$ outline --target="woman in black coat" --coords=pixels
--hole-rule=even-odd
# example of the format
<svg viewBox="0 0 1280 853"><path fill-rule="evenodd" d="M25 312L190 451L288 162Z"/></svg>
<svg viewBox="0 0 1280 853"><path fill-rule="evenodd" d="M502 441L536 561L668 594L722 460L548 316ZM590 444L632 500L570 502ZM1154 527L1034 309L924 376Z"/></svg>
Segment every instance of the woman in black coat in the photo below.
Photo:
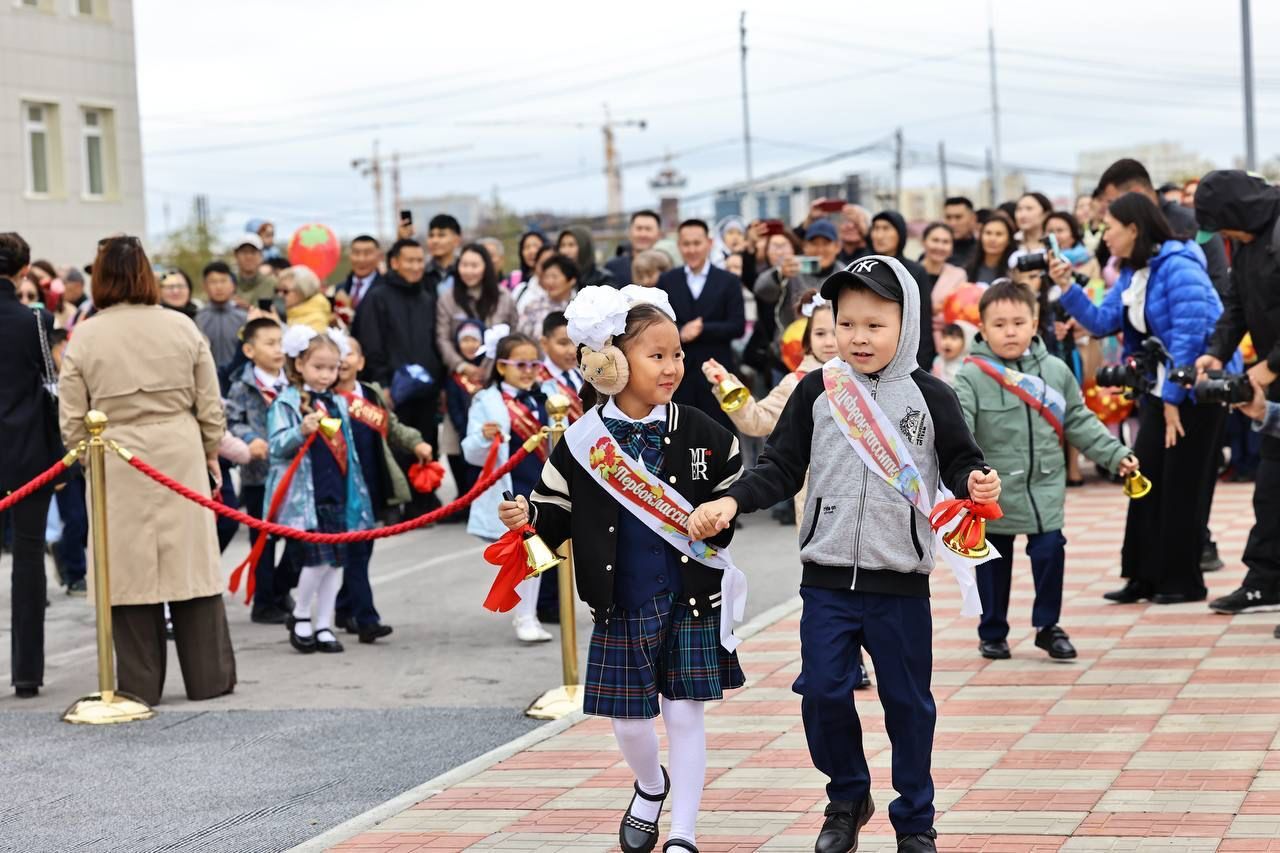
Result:
<svg viewBox="0 0 1280 853"><path fill-rule="evenodd" d="M16 490L49 468L64 453L59 435L56 405L42 387L45 365L38 324L44 323L46 338L53 331L53 318L47 311L26 307L17 300L15 283L30 265L30 248L17 233L0 233L0 366L0 478L0 496ZM44 555L46 518L53 487L46 487L13 507L8 513L13 533L13 566L11 579L12 683L19 698L35 697L43 681L44 657L44 618L46 598Z"/></svg>

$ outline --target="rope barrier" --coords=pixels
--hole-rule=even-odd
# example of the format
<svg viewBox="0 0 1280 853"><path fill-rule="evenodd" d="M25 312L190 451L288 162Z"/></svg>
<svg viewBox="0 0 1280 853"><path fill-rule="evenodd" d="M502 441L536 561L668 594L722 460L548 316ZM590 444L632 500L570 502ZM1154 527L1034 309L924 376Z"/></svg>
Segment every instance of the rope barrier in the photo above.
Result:
<svg viewBox="0 0 1280 853"><path fill-rule="evenodd" d="M75 448L56 462L48 469L21 487L0 500L0 512L6 511L55 479L74 462L82 448Z"/></svg>
<svg viewBox="0 0 1280 853"><path fill-rule="evenodd" d="M430 525L465 508L522 462L529 453L527 443L513 453L509 460L483 477L466 493L449 504L413 519L382 528L338 533L321 533L302 530L255 518L218 502L187 487L111 442L109 443L129 465L172 491L220 515L270 535L313 543L339 544L370 541L394 536Z"/></svg>

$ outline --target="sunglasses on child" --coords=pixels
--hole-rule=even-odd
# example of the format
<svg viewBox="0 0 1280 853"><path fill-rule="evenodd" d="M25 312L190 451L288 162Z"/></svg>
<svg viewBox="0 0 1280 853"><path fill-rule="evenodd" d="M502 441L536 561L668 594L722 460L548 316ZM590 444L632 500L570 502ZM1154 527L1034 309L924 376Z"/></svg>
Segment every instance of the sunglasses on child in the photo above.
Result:
<svg viewBox="0 0 1280 853"><path fill-rule="evenodd" d="M499 364L506 367L513 367L522 371L533 371L537 369L541 362L534 360L523 360L499 359Z"/></svg>

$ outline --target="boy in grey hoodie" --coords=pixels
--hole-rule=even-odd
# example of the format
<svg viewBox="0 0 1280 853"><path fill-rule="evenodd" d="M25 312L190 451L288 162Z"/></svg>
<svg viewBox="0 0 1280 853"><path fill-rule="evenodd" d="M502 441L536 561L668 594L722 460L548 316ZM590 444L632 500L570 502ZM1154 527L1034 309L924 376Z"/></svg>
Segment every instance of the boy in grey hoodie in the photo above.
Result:
<svg viewBox="0 0 1280 853"><path fill-rule="evenodd" d="M859 649L865 646L874 664L893 753L893 785L900 796L888 807L901 852L936 851L930 762L936 711L930 691L932 662L929 576L934 564L934 538L927 518L940 486L984 504L999 498L999 477L986 467L951 388L919 367L916 359L921 327L919 289L907 270L895 259L875 254L855 261L823 282L821 295L835 304L840 357L804 377L789 400L759 462L730 488L727 496L698 508L690 519L690 535L700 538L725 528L736 514L769 507L794 495L809 475L809 490L801 529L802 671L792 689L802 696L802 714L813 765L830 778L825 822L814 849L819 853L844 853L856 849L858 833L874 812L859 720L852 697Z"/></svg>

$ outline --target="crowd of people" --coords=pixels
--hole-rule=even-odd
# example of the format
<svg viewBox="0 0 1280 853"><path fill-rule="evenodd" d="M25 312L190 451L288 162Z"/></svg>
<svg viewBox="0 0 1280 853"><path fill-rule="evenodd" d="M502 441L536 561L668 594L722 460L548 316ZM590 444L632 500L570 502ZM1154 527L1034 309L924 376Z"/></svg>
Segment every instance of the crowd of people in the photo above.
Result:
<svg viewBox="0 0 1280 853"><path fill-rule="evenodd" d="M581 594L595 621L586 686L587 712L614 718L616 739L639 781L619 833L624 850L652 849L661 802L675 785L672 849L691 849L705 763L701 704L744 682L734 642L722 625L736 568L724 556L737 514L767 509L798 535L804 569L802 712L815 765L832 779L819 851L847 850L872 812L851 692L871 683L861 652L869 652L888 716L898 800L889 808L902 850L933 850L928 576L935 558L927 511L941 490L999 508L986 529L998 555L976 566L978 654L1007 660L1013 547L1023 536L1035 583L1035 645L1059 661L1078 654L1060 620L1066 559L1065 492L1082 483L1081 454L1113 483L1144 476L1152 494L1129 503L1115 604L1204 602L1206 574L1222 567L1208 521L1217 480L1254 481L1255 524L1242 557L1249 570L1242 587L1208 605L1222 614L1280 605L1280 189L1238 170L1157 189L1141 163L1120 159L1067 211L1037 191L985 210L958 196L913 240L901 213L819 198L800 222L686 219L668 234L657 212L636 211L614 256L604 260L586 226L520 234L511 264L497 238L466 239L453 216L435 215L421 240L406 223L391 246L363 234L348 243L349 275L332 283L282 257L270 222L252 221L229 255L200 269L200 298L186 270L154 268L137 237L105 237L85 271L34 259L19 234L0 234L0 427L0 491L18 488L87 436L81 419L93 407L109 414L113 437L192 489L214 490L225 503L309 532L357 531L440 507L431 466L444 459L460 494L550 423L548 397L565 397L574 436L592 436L670 487L663 504L687 494L688 537L679 540L608 502L578 439L532 453L455 521L486 543L531 524L552 544L575 539ZM238 527L121 470L108 473L111 520L112 607L120 689L156 703L163 692L166 635L175 641L189 698L227 694L237 682L219 559ZM368 577L373 544L280 543L266 538L251 553L253 622L284 626L297 653L342 653L341 630L371 644L393 633L376 610ZM7 514L13 567L13 687L32 697L42 685L46 539L68 594L85 593L85 485L75 471ZM558 616L555 573L521 582L511 619L519 643L545 643ZM1127 423L1106 423L1085 404L1086 389L1121 385L1135 404ZM658 765L652 718L662 714L672 735L672 774Z"/></svg>

